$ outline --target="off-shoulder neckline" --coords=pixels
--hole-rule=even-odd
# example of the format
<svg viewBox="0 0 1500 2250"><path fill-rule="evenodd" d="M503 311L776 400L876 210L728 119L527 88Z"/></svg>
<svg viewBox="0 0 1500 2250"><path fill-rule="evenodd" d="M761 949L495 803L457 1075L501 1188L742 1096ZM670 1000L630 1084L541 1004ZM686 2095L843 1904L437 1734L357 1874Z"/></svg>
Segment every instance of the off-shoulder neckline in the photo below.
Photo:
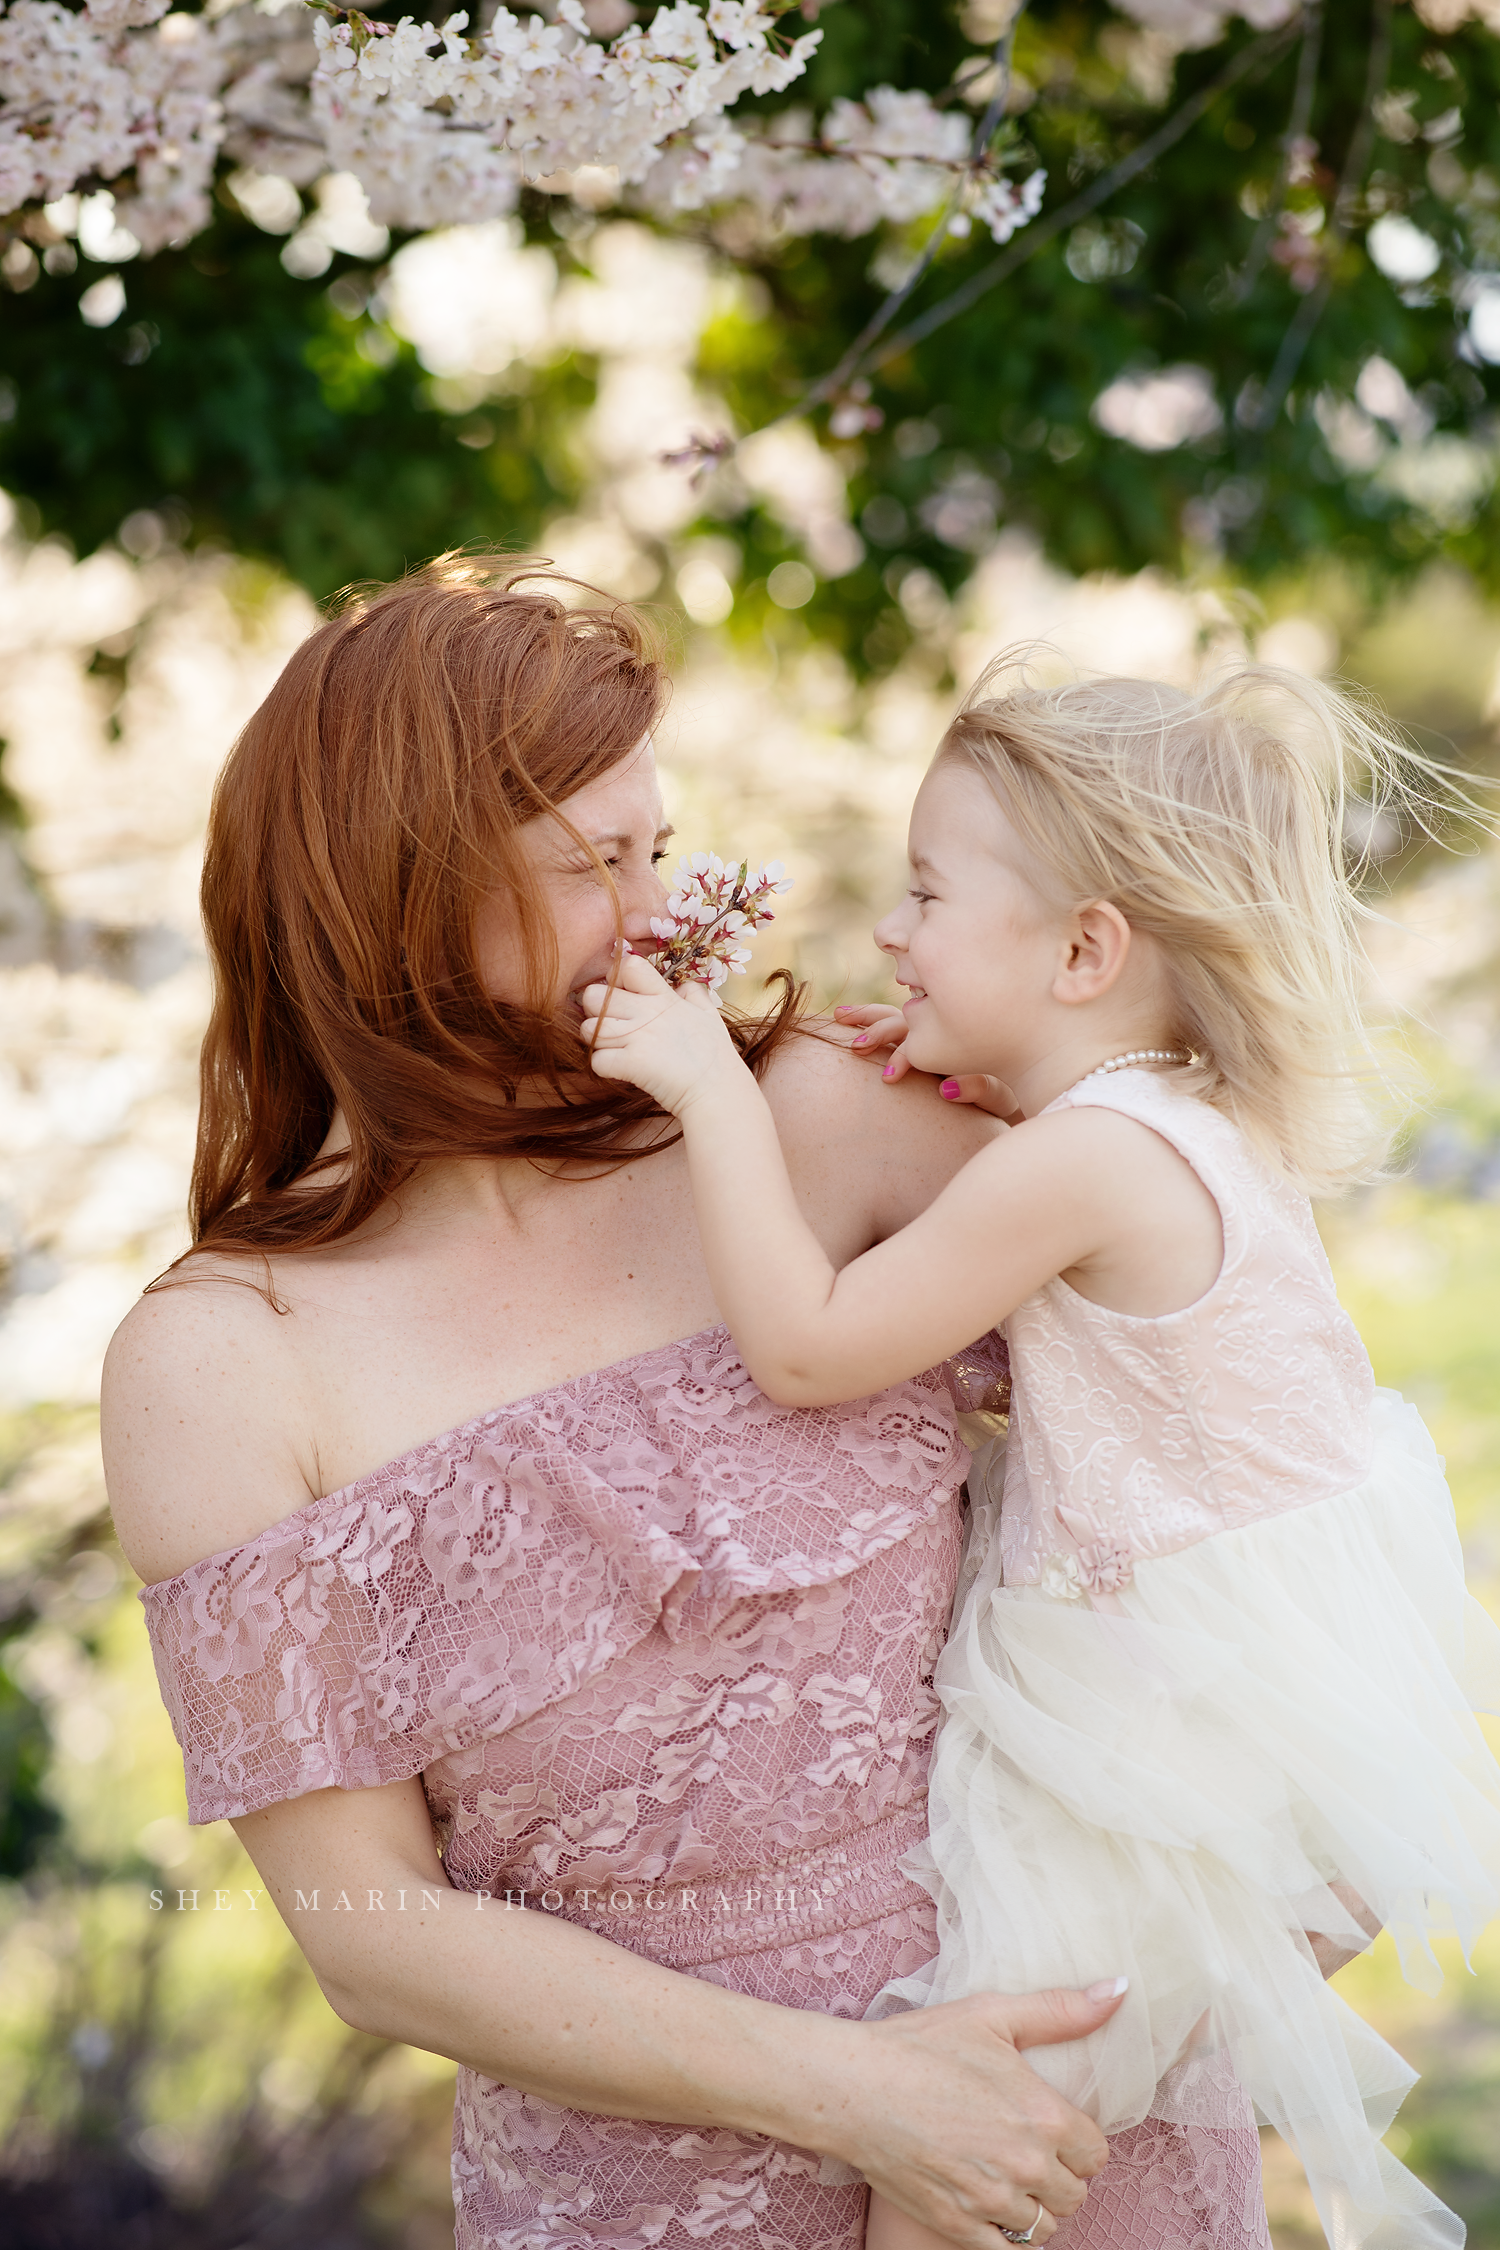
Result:
<svg viewBox="0 0 1500 2250"><path fill-rule="evenodd" d="M328 1507L347 1504L364 1491L505 1416L516 1414L591 1381L615 1375L665 1353L682 1350L713 1336L729 1336L726 1323L716 1322L683 1336L578 1373L483 1411L424 1440L356 1478L282 1516L249 1537L213 1551L176 1573L142 1587L143 1598L174 1588L208 1568L274 1537Z"/></svg>

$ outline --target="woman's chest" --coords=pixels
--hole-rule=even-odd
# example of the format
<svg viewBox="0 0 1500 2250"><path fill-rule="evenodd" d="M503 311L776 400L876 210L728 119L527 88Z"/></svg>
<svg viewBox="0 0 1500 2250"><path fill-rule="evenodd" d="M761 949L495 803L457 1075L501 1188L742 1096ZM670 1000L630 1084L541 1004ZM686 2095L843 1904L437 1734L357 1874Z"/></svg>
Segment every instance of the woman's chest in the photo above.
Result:
<svg viewBox="0 0 1500 2250"><path fill-rule="evenodd" d="M720 1316L702 1259L683 1151L673 1148L598 1179L540 1183L514 1212L428 1211L417 1201L387 1229L295 1277L290 1343L303 1399L309 1461L320 1493L337 1490L433 1435L595 1369L604 1369L715 1325ZM812 1196L803 1199L809 1220L839 1264L865 1246L850 1211L823 1211Z"/></svg>
<svg viewBox="0 0 1500 2250"><path fill-rule="evenodd" d="M294 1294L292 1320L311 1451L320 1492L337 1490L447 1428L711 1325L718 1314L698 1250L686 1180L669 1154L656 1177L559 1184L517 1223L467 1214L436 1225L404 1225L311 1276Z"/></svg>

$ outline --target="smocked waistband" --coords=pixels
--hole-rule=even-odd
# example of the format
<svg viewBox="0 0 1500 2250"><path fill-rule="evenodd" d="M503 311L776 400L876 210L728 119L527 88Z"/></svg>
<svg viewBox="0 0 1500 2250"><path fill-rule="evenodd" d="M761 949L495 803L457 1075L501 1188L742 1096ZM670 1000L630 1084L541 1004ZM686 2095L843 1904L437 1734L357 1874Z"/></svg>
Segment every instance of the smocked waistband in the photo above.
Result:
<svg viewBox="0 0 1500 2250"><path fill-rule="evenodd" d="M567 1881L546 1888L501 1874L492 1892L473 1886L477 1909L488 1912L541 1911L568 1920L667 1966L687 1970L738 1955L781 1950L865 1924L892 1913L930 1904L926 1894L896 1865L901 1855L926 1837L926 1801L921 1801L836 1841L753 1868L712 1871L688 1881L645 1883L621 1876L605 1887L582 1887Z"/></svg>

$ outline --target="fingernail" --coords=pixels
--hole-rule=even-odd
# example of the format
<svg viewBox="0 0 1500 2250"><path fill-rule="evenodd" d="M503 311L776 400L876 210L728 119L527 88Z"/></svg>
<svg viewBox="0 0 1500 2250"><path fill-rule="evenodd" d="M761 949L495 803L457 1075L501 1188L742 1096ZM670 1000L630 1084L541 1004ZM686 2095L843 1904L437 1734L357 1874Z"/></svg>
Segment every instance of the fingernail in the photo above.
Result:
<svg viewBox="0 0 1500 2250"><path fill-rule="evenodd" d="M882 1070L882 1077L887 1080L891 1079L894 1074L894 1066L888 1065Z"/></svg>
<svg viewBox="0 0 1500 2250"><path fill-rule="evenodd" d="M851 1043L856 1046L867 1043L868 1033L860 1032Z"/></svg>
<svg viewBox="0 0 1500 2250"><path fill-rule="evenodd" d="M948 1078L941 1082L939 1090L943 1098L951 1101L958 1098L961 1091L959 1081L953 1078Z"/></svg>
<svg viewBox="0 0 1500 2250"><path fill-rule="evenodd" d="M1129 1978L1122 1976L1111 1979L1098 1981L1086 1989L1084 1996L1092 2002L1098 2003L1118 1997L1129 1989Z"/></svg>

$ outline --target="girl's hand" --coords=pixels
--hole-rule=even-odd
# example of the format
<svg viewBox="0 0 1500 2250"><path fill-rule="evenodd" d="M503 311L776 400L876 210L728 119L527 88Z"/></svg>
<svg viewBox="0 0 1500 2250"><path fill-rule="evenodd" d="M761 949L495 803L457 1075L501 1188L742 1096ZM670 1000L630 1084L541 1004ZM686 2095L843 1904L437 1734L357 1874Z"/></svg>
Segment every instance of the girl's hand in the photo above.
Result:
<svg viewBox="0 0 1500 2250"><path fill-rule="evenodd" d="M894 1083L906 1075L911 1066L900 1049L907 1035L908 1025L900 1008L882 1004L865 1005L839 1005L834 1008L834 1016L844 1027L861 1026L851 1044L853 1051L863 1056L882 1056L886 1058L882 1076Z"/></svg>
<svg viewBox="0 0 1500 2250"><path fill-rule="evenodd" d="M633 1084L650 1093L665 1108L678 1115L727 1069L744 1070L714 1000L701 985L690 983L675 991L641 956L628 951L622 958L619 980L613 989L603 983L587 986L581 995L586 1017L581 1030L596 1075Z"/></svg>
<svg viewBox="0 0 1500 2250"><path fill-rule="evenodd" d="M837 1006L833 1012L841 1025L861 1027L850 1049L861 1056L887 1055L881 1075L888 1083L897 1083L914 1068L901 1050L909 1026L901 1009L882 1004ZM979 1073L941 1080L938 1088L942 1098L955 1104L973 1106L1012 1125L1025 1121L1010 1088L997 1078Z"/></svg>

